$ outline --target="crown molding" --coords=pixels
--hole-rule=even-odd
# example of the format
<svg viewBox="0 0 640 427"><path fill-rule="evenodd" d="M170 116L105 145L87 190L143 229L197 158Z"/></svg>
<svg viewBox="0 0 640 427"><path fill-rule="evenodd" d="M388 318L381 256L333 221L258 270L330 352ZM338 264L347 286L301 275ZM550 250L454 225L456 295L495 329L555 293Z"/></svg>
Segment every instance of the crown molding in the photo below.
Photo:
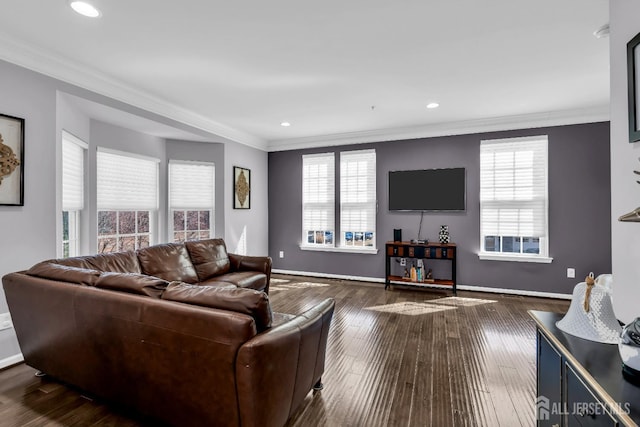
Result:
<svg viewBox="0 0 640 427"><path fill-rule="evenodd" d="M263 150L268 148L267 141L256 136L225 125L181 107L128 85L97 70L16 40L0 32L0 59L81 88L127 104L222 138Z"/></svg>
<svg viewBox="0 0 640 427"><path fill-rule="evenodd" d="M557 111L475 120L440 123L422 126L386 129L287 139L268 141L268 151L281 151L365 143L436 137L513 130L609 121L609 105L591 108Z"/></svg>
<svg viewBox="0 0 640 427"><path fill-rule="evenodd" d="M521 115L475 120L440 123L421 126L363 131L266 141L267 140L220 123L128 85L97 70L16 40L0 32L0 59L106 97L132 106L227 140L243 144L264 151L281 151L331 146L446 136L534 128L606 121L609 121L609 106Z"/></svg>

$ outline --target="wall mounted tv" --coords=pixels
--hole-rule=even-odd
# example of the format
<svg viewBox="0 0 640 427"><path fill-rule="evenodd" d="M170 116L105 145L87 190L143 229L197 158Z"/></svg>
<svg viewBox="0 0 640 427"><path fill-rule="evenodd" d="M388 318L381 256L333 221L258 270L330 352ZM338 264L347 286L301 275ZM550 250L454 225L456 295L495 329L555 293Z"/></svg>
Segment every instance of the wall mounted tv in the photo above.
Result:
<svg viewBox="0 0 640 427"><path fill-rule="evenodd" d="M464 211L466 207L466 168L447 168L445 169L437 169L394 171L389 171L389 211Z"/></svg>

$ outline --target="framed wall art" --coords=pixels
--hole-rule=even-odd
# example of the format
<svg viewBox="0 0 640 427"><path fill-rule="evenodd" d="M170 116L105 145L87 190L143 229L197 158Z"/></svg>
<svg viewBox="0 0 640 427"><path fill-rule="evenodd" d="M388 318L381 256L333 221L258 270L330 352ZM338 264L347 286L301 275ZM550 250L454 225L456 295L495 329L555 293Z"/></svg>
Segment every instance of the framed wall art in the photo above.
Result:
<svg viewBox="0 0 640 427"><path fill-rule="evenodd" d="M0 205L15 206L24 206L24 119L0 114Z"/></svg>
<svg viewBox="0 0 640 427"><path fill-rule="evenodd" d="M640 34L637 34L627 45L627 66L628 88L628 106L629 128L629 142L631 143L640 141Z"/></svg>
<svg viewBox="0 0 640 427"><path fill-rule="evenodd" d="M251 183L251 174L249 169L235 166L233 167L234 181L233 179L234 190L233 192L234 196L233 209L250 209Z"/></svg>

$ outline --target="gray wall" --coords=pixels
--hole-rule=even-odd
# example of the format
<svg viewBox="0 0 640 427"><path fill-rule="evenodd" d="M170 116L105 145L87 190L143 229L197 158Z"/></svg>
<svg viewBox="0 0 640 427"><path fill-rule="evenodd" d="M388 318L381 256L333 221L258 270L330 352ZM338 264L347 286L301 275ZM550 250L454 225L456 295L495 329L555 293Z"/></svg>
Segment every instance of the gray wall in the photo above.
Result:
<svg viewBox="0 0 640 427"><path fill-rule="evenodd" d="M239 144L225 146L225 174L228 178L224 186L225 200L225 223L224 236L227 247L230 252L242 253L259 256L268 254L269 237L268 218L270 201L268 197L268 176L267 167L268 157L267 153ZM233 166L251 169L250 209L233 209Z"/></svg>
<svg viewBox="0 0 640 427"><path fill-rule="evenodd" d="M631 0L618 0L609 2L611 35L610 40L610 75L611 87L610 104L611 120L612 210L611 214L612 226L612 257L614 278L613 295L614 310L617 318L628 323L640 315L638 304L640 296L640 224L632 222L621 222L617 220L621 215L631 212L640 206L640 186L636 183L637 177L633 172L640 170L638 160L640 156L640 142L628 143L627 59L626 44L640 32L640 2Z"/></svg>
<svg viewBox="0 0 640 427"><path fill-rule="evenodd" d="M0 206L0 254L0 275L26 268L41 260L55 256L55 202L56 117L55 113L56 101L56 94L49 80L36 74L0 61L0 113L25 118L24 185L24 207ZM0 361L18 354L18 346L13 329L0 331ZM0 314L8 311L3 290L0 290Z"/></svg>
<svg viewBox="0 0 640 427"><path fill-rule="evenodd" d="M404 241L417 238L421 213L401 213L388 211L388 171L393 170L463 167L467 170L467 212L450 214L424 213L421 237L436 242L440 224L449 224L451 240L458 245L458 282L463 285L570 294L575 284L591 271L597 274L611 272L609 146L609 123L601 123L409 140L360 145L269 153L269 254L274 258L274 268L302 272L311 272L383 279L384 275L384 242L393 239L393 228L402 228ZM549 136L549 251L554 262L548 264L479 260L479 148L480 140L539 135ZM377 155L377 188L379 207L377 223L379 253L377 255L303 251L298 247L301 236L301 155L306 153L350 150L375 147ZM446 274L448 264L441 262L432 264L435 275ZM566 279L566 267L576 268L576 279ZM428 197L428 189L415 189L418 193ZM286 252L283 260L278 257L280 250Z"/></svg>

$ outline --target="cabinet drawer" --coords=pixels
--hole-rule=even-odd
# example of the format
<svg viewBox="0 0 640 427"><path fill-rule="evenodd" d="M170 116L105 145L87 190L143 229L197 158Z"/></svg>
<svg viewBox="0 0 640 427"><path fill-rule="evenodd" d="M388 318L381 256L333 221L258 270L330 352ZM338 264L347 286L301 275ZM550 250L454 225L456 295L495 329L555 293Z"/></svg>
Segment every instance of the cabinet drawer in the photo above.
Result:
<svg viewBox="0 0 640 427"><path fill-rule="evenodd" d="M570 426L594 427L599 426L617 426L618 424L615 418L605 409L605 405L594 395L582 379L573 369L569 364L565 362L566 405L567 415L567 425Z"/></svg>

